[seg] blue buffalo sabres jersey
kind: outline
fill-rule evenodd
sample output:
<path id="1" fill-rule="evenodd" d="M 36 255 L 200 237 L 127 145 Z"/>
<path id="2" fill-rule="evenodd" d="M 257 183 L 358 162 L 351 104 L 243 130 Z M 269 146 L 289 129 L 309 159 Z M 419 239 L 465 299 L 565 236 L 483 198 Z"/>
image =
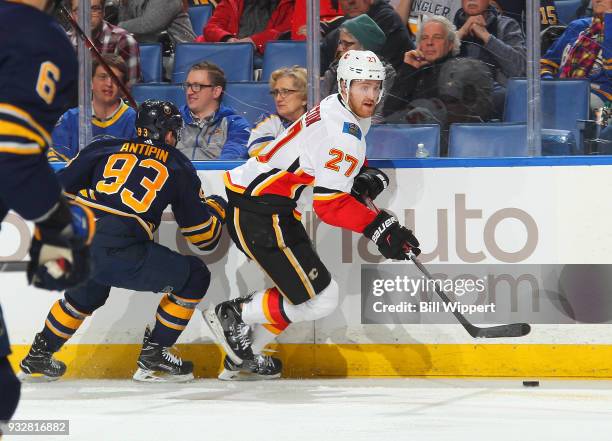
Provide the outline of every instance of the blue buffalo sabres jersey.
<path id="1" fill-rule="evenodd" d="M 65 162 L 75 157 L 79 150 L 79 108 L 72 108 L 62 115 L 52 133 L 52 137 L 53 143 L 47 154 L 49 162 Z M 92 131 L 92 136 L 95 140 L 101 137 L 112 137 L 122 139 L 136 137 L 136 132 L 135 127 L 136 111 L 123 102 L 121 102 L 117 109 L 111 117 L 105 120 L 100 120 L 94 114 L 91 121 Z"/>
<path id="2" fill-rule="evenodd" d="M 61 27 L 48 15 L 30 6 L 18 3 L 0 0 L 0 220 L 11 208 L 27 219 L 36 220 L 51 210 L 57 202 L 61 191 L 59 184 L 44 155 L 51 141 L 51 132 L 60 115 L 66 110 L 76 85 L 78 67 L 75 52 Z"/>
<path id="3" fill-rule="evenodd" d="M 201 188 L 201 183 L 193 166 L 186 156 L 174 148 L 166 145 L 143 143 L 141 139 L 129 140 L 106 139 L 93 142 L 79 153 L 58 175 L 66 193 L 80 202 L 95 210 L 97 217 L 113 215 L 129 218 L 137 221 L 148 238 L 152 240 L 154 231 L 158 228 L 164 208 L 170 205 L 183 235 L 192 243 L 200 249 L 209 249 L 216 245 L 221 231 L 221 222 L 218 216 L 204 201 L 204 194 Z"/>

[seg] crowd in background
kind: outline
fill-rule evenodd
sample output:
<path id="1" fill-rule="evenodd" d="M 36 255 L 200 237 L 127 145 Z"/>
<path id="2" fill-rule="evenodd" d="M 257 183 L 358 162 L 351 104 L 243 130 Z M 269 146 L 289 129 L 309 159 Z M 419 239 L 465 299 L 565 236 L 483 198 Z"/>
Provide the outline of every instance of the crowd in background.
<path id="1" fill-rule="evenodd" d="M 499 121 L 502 117 L 508 79 L 526 75 L 525 0 L 321 0 L 321 97 L 338 92 L 336 73 L 339 57 L 350 49 L 371 50 L 380 57 L 386 69 L 385 92 L 373 118 L 373 123 L 433 123 L 441 126 L 441 146 L 446 145 L 449 127 L 452 123 Z M 119 78 L 130 87 L 142 80 L 139 47 L 141 43 L 162 42 L 165 78 L 170 79 L 175 45 L 188 42 L 249 43 L 254 47 L 256 69 L 260 68 L 267 41 L 306 39 L 306 0 L 220 0 L 217 4 L 210 1 L 164 0 L 81 0 L 91 2 L 91 38 Z M 254 155 L 306 111 L 306 70 L 297 66 L 287 66 L 274 72 L 268 82 L 275 109 L 262 109 L 261 119 L 253 126 L 233 109 L 221 103 L 227 81 L 223 70 L 206 59 L 192 66 L 183 85 L 186 103 L 181 110 L 187 127 L 179 147 L 191 159 L 243 159 Z M 542 78 L 588 78 L 591 83 L 591 107 L 593 111 L 608 107 L 612 94 L 612 86 L 608 73 L 612 68 L 612 0 L 583 0 L 575 15 L 584 17 L 564 25 L 558 18 L 553 0 L 541 0 Z M 95 63 L 92 78 L 93 135 L 132 136 L 134 111 L 121 100 L 121 93 L 112 78 Z M 67 160 L 78 152 L 78 112 L 73 108 L 61 118 L 53 135 L 54 145 L 49 154 L 50 160 Z M 187 9 L 204 3 L 214 7 L 213 14 L 202 29 L 193 29 Z M 67 0 L 75 17 L 79 7 L 79 0 Z M 75 47 L 77 38 L 68 30 Z"/>

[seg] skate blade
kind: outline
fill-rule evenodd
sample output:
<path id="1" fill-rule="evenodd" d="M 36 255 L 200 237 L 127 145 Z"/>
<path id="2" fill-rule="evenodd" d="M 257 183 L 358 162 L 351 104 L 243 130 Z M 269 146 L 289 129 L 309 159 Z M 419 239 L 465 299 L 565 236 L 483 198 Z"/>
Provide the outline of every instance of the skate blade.
<path id="1" fill-rule="evenodd" d="M 61 376 L 56 377 L 52 377 L 42 374 L 30 374 L 20 370 L 16 375 L 18 379 L 22 382 L 27 383 L 44 383 L 53 382 L 59 380 Z"/>
<path id="2" fill-rule="evenodd" d="M 271 380 L 278 379 L 282 376 L 280 373 L 272 375 L 263 375 L 247 372 L 237 371 L 233 371 L 225 369 L 219 374 L 218 379 L 224 381 L 254 381 Z"/>
<path id="3" fill-rule="evenodd" d="M 186 374 L 180 375 L 175 375 L 164 373 L 160 373 L 156 371 L 152 371 L 140 368 L 139 367 L 133 376 L 134 381 L 142 382 L 159 383 L 179 383 L 188 382 L 194 380 L 193 373 Z"/>
<path id="4" fill-rule="evenodd" d="M 210 308 L 210 309 L 203 311 L 202 314 L 207 324 L 217 339 L 220 345 L 222 346 L 226 353 L 235 364 L 240 365 L 243 363 L 243 359 L 238 356 L 232 349 L 226 341 L 224 332 L 222 327 L 215 312 L 214 313 L 214 308 Z"/>

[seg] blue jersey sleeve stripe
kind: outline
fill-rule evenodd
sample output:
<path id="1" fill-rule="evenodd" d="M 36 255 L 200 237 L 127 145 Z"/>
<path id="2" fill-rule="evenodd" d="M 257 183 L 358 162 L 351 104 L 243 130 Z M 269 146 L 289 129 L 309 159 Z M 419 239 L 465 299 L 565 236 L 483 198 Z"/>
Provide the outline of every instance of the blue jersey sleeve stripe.
<path id="1" fill-rule="evenodd" d="M 275 139 L 275 137 L 270 135 L 268 136 L 266 136 L 260 137 L 254 140 L 250 143 L 248 147 L 250 149 L 254 144 L 263 143 L 261 142 L 271 141 Z"/>
<path id="2" fill-rule="evenodd" d="M 27 143 L 36 142 L 41 148 L 45 148 L 49 144 L 35 132 L 23 125 L 5 121 L 0 119 L 0 139 L 17 142 L 29 142 Z"/>
<path id="3" fill-rule="evenodd" d="M 15 143 L 2 141 L 0 139 L 0 153 L 6 153 L 22 155 L 40 154 L 42 152 L 42 148 L 38 144 L 34 143 L 27 143 L 13 142 Z"/>
<path id="4" fill-rule="evenodd" d="M 211 223 L 212 223 L 212 217 L 205 222 L 195 226 L 182 228 L 180 229 L 183 234 L 186 234 L 195 232 L 204 229 L 208 229 Z"/>
<path id="5" fill-rule="evenodd" d="M 51 145 L 52 139 L 50 134 L 37 122 L 31 117 L 29 113 L 18 107 L 10 104 L 4 103 L 0 103 L 0 117 L 3 113 L 13 117 L 17 118 L 26 123 L 34 130 L 45 140 L 47 145 Z"/>
<path id="6" fill-rule="evenodd" d="M 69 158 L 53 148 L 49 148 L 48 152 L 47 153 L 47 157 L 50 162 L 66 162 L 70 159 Z"/>

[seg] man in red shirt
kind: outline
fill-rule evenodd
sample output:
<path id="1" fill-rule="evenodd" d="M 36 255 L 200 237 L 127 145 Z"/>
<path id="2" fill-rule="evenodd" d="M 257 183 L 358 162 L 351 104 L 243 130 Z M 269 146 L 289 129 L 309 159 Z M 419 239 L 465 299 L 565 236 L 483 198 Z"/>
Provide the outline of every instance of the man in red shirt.
<path id="1" fill-rule="evenodd" d="M 260 54 L 263 54 L 265 45 L 269 41 L 277 40 L 282 33 L 290 31 L 295 0 L 278 0 L 278 2 L 262 0 L 222 0 L 217 6 L 212 16 L 203 30 L 203 34 L 195 40 L 199 42 L 245 42 L 252 43 Z"/>

